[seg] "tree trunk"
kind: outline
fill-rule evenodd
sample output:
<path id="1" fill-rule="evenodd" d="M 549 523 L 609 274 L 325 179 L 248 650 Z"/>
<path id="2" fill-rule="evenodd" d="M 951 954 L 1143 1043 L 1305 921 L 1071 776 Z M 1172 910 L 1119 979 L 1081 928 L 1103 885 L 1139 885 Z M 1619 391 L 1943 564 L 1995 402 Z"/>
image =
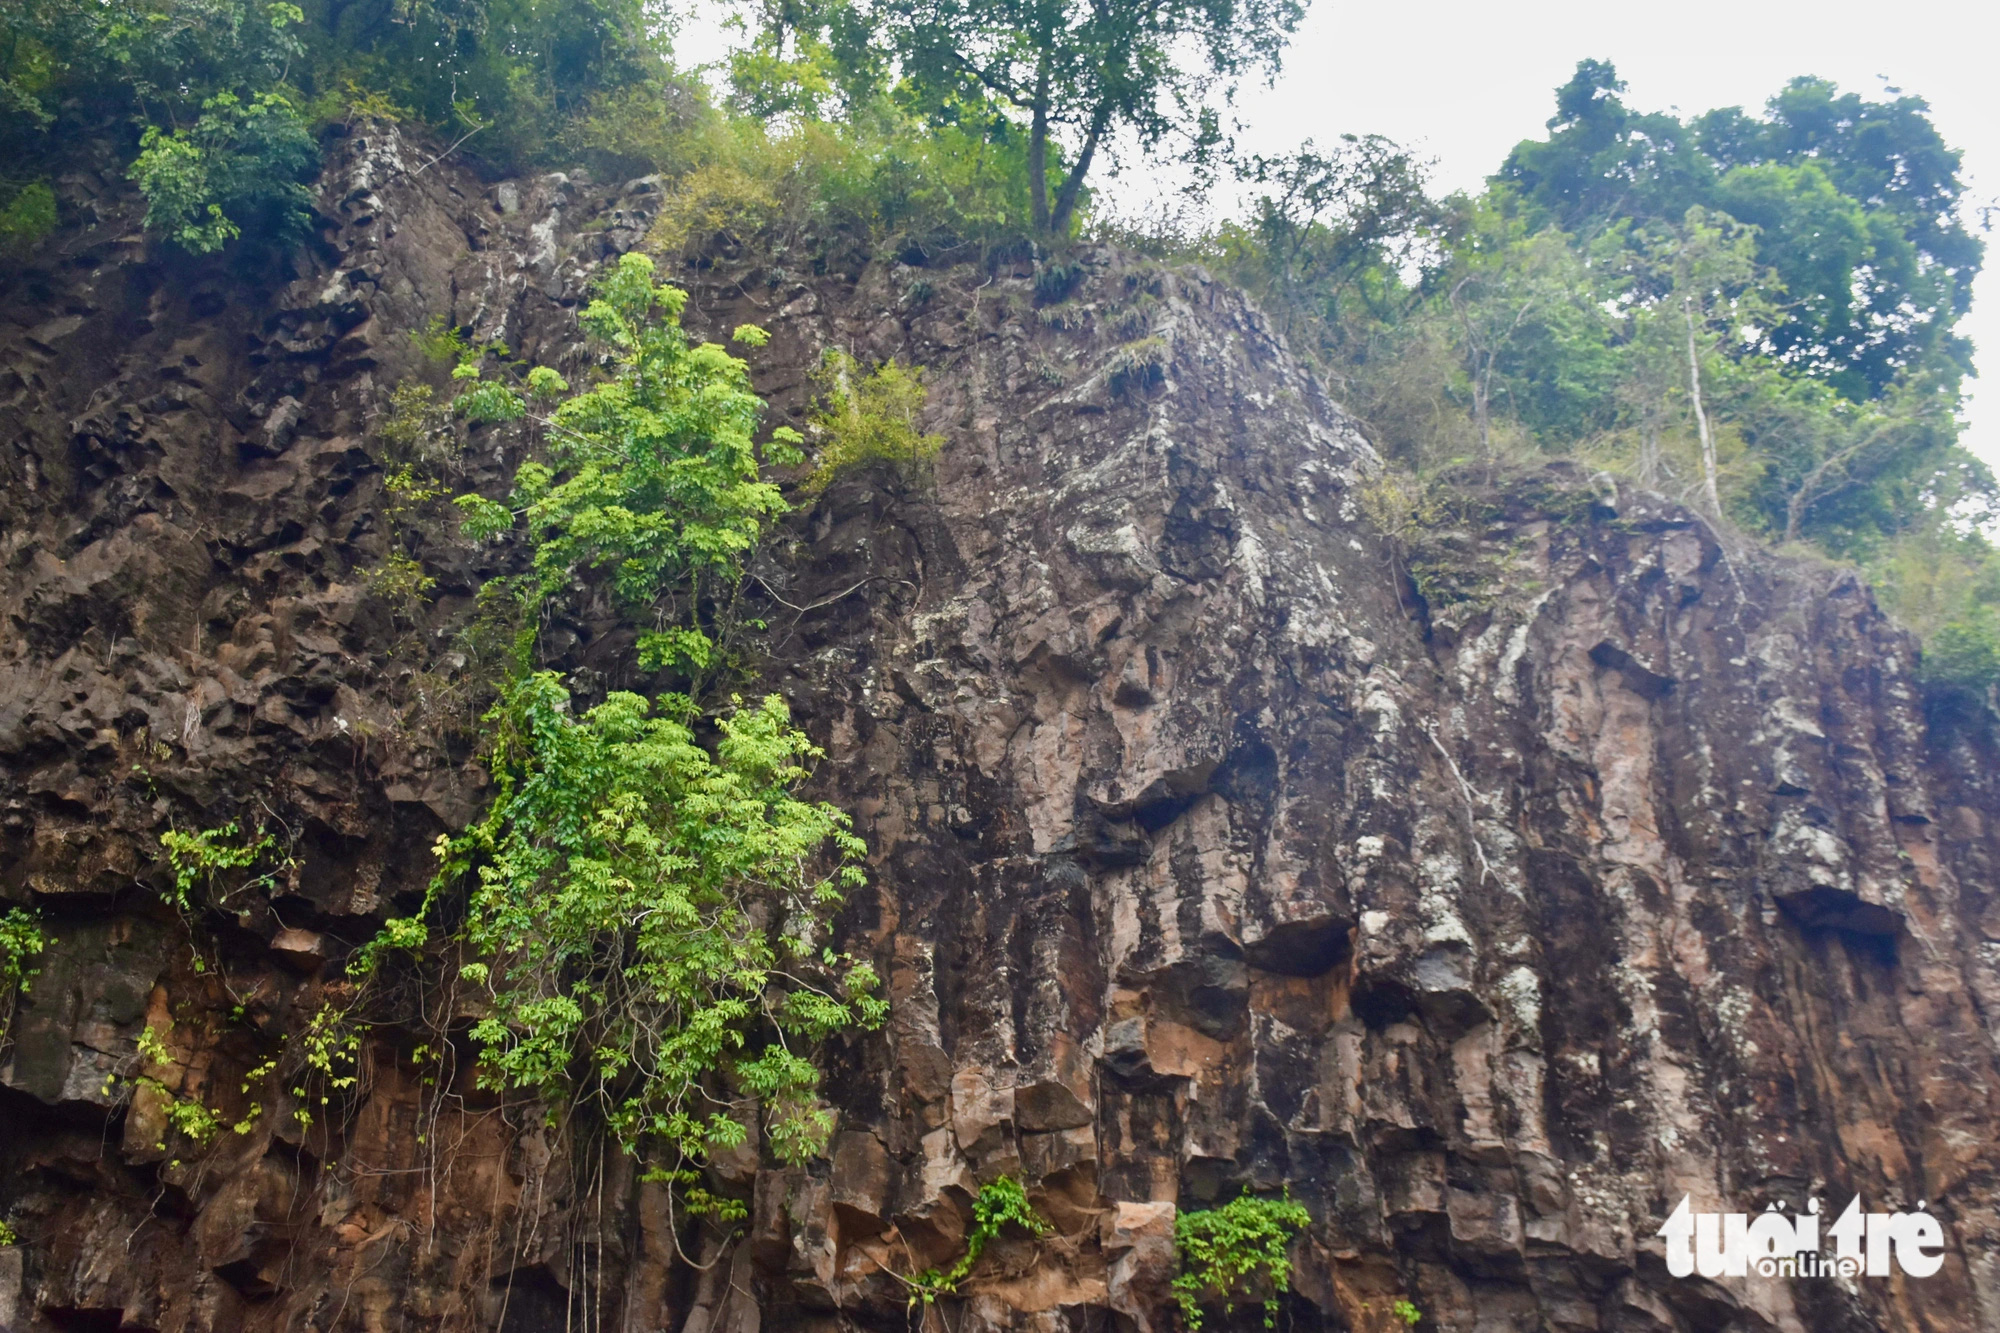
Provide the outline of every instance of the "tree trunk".
<path id="1" fill-rule="evenodd" d="M 1038 70 L 1033 104 L 1028 151 L 1028 169 L 1033 228 L 1038 235 L 1046 235 L 1050 229 L 1050 212 L 1047 191 L 1047 156 L 1048 138 L 1049 72 L 1045 59 Z"/>
<path id="2" fill-rule="evenodd" d="M 1061 186 L 1048 227 L 1050 234 L 1060 237 L 1066 230 L 1080 196 L 1080 190 L 1109 119 L 1109 106 L 1101 106 L 1093 116 L 1091 128 L 1075 165 Z"/>
<path id="3" fill-rule="evenodd" d="M 1683 295 L 1683 305 L 1687 331 L 1687 349 L 1689 369 L 1691 401 L 1697 424 L 1703 459 L 1705 495 L 1712 515 L 1719 520 L 1721 516 L 1718 486 L 1716 448 L 1702 400 L 1695 326 L 1691 296 Z"/>
<path id="4" fill-rule="evenodd" d="M 1478 356 L 1474 356 L 1474 372 L 1471 378 L 1471 384 L 1474 401 L 1474 414 L 1482 459 L 1490 455 L 1488 403 L 1487 395 L 1490 382 L 1491 358 L 1487 359 L 1484 374 L 1480 373 Z"/>
<path id="5" fill-rule="evenodd" d="M 1488 425 L 1486 387 L 1490 382 L 1491 356 L 1486 357 L 1486 374 L 1482 376 L 1481 349 L 1471 317 L 1462 300 L 1464 287 L 1478 280 L 1475 275 L 1468 275 L 1455 284 L 1449 296 L 1450 302 L 1461 320 L 1468 363 L 1468 377 L 1474 400 L 1474 411 L 1482 455 L 1486 453 L 1488 442 Z"/>

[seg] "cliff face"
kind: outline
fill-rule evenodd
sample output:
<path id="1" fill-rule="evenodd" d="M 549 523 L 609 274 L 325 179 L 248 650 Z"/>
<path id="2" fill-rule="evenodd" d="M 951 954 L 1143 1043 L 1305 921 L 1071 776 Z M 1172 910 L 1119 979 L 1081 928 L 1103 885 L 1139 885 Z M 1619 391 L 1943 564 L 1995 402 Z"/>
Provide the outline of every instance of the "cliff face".
<path id="1" fill-rule="evenodd" d="M 834 484 L 758 569 L 775 687 L 828 752 L 815 789 L 854 813 L 873 866 L 843 925 L 887 979 L 889 1025 L 824 1052 L 840 1124 L 826 1162 L 784 1171 L 746 1150 L 713 1170 L 751 1215 L 729 1240 L 689 1225 L 617 1155 L 579 1146 L 413 1055 L 417 1034 L 375 1033 L 352 1104 L 299 1128 L 283 1070 L 347 951 L 422 891 L 432 840 L 479 808 L 483 780 L 459 729 L 425 722 L 424 701 L 470 667 L 438 646 L 509 554 L 427 550 L 437 599 L 413 630 L 365 582 L 387 549 L 379 430 L 391 386 L 422 371 L 406 333 L 436 314 L 541 362 L 580 368 L 574 309 L 599 263 L 639 242 L 660 192 L 549 177 L 489 187 L 382 130 L 334 146 L 321 242 L 279 286 L 148 249 L 129 198 L 87 177 L 64 183 L 86 219 L 0 294 L 5 569 L 0 574 L 0 886 L 40 908 L 52 939 L 0 1070 L 0 1209 L 22 1241 L 0 1251 L 0 1322 L 18 1329 L 903 1329 L 906 1275 L 956 1256 L 979 1182 L 1018 1175 L 1056 1234 L 996 1241 L 962 1295 L 921 1318 L 949 1329 L 1170 1329 L 1174 1211 L 1286 1186 L 1315 1219 L 1295 1245 L 1289 1327 L 1388 1330 L 1401 1297 L 1442 1330 L 1970 1330 L 2000 1327 L 1994 753 L 1982 725 L 1926 726 L 1909 642 L 1849 574 L 1728 545 L 1687 509 L 1563 469 L 1466 488 L 1447 511 L 1403 506 L 1365 440 L 1236 295 L 1199 274 L 1091 252 L 1064 301 L 1039 305 L 1030 264 L 943 268 L 728 254 L 682 274 L 695 330 L 768 326 L 756 373 L 778 416 L 803 412 L 806 370 L 827 344 L 931 367 L 930 425 L 950 440 L 926 481 L 868 470 Z M 1684 1193 L 1706 1212 L 1850 1198 L 1880 1210 L 1925 1204 L 1947 1231 L 1944 1270 L 1928 1279 L 1673 1279 L 1655 1231 Z M 232 821 L 267 824 L 292 850 L 292 868 L 192 934 L 161 899 L 160 832 Z M 586 607 L 547 635 L 585 692 L 630 681 L 630 633 Z M 212 1104 L 242 1130 L 177 1156 L 161 1091 Z M 170 1028 L 165 1089 L 134 1089 L 139 1032 Z M 478 437 L 466 479 L 494 483 L 512 465 L 505 439 Z"/>

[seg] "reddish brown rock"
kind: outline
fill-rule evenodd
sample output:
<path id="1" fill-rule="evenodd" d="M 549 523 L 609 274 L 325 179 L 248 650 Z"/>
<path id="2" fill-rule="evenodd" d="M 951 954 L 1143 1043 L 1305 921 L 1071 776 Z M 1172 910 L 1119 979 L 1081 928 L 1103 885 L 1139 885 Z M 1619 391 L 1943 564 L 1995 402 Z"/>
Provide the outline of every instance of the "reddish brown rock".
<path id="1" fill-rule="evenodd" d="M 884 977 L 890 1022 L 823 1052 L 840 1128 L 824 1161 L 782 1170 L 756 1142 L 712 1165 L 709 1185 L 748 1211 L 735 1231 L 699 1222 L 619 1156 L 477 1086 L 464 1057 L 415 1032 L 375 1031 L 357 1088 L 301 1103 L 282 1059 L 357 943 L 419 900 L 436 836 L 468 820 L 486 793 L 455 700 L 472 665 L 438 650 L 518 551 L 426 544 L 437 596 L 415 625 L 366 589 L 388 548 L 378 427 L 392 385 L 427 372 L 404 334 L 433 317 L 583 375 L 573 313 L 598 265 L 639 240 L 662 186 L 554 175 L 491 187 L 386 128 L 362 127 L 331 145 L 321 240 L 262 288 L 228 266 L 134 245 L 136 203 L 121 179 L 69 181 L 77 229 L 1 293 L 0 891 L 40 907 L 53 939 L 0 1064 L 0 1209 L 22 1242 L 0 1252 L 0 1322 L 29 1329 L 402 1330 L 1170 1329 L 1178 1212 L 1285 1187 L 1314 1217 L 1295 1245 L 1289 1328 L 1384 1331 L 1411 1300 L 1436 1329 L 1977 1331 L 1999 1327 L 1997 754 L 1989 716 L 1925 701 L 1911 644 L 1849 573 L 1762 553 L 1664 500 L 1567 467 L 1464 484 L 1460 522 L 1394 542 L 1367 521 L 1380 461 L 1252 307 L 1204 274 L 1083 247 L 1073 309 L 1039 320 L 1029 259 L 915 269 L 826 247 L 816 261 L 719 250 L 682 272 L 697 329 L 771 328 L 755 369 L 779 421 L 804 413 L 807 370 L 829 344 L 929 367 L 929 419 L 949 440 L 928 479 L 859 470 L 799 514 L 757 572 L 772 679 L 829 754 L 814 787 L 855 814 L 872 866 L 841 927 Z M 1927 1206 L 1946 1228 L 1945 1268 L 1924 1280 L 1671 1279 L 1656 1230 L 1674 1203 L 1737 1211 L 1859 1194 L 1874 1208 Z M 161 897 L 160 832 L 235 820 L 281 836 L 294 865 L 191 934 Z M 1054 1233 L 999 1237 L 960 1293 L 916 1317 L 900 1281 L 960 1254 L 978 1189 L 1018 1175 Z M 548 649 L 585 694 L 639 682 L 626 626 L 582 598 L 549 625 Z M 200 1098 L 226 1125 L 200 1153 L 164 1148 L 165 1094 Z M 519 441 L 479 433 L 458 482 L 499 491 Z M 1157 382 L 1119 372 L 1134 320 L 1166 350 Z M 169 1031 L 175 1063 L 136 1093 L 137 1036 Z"/>

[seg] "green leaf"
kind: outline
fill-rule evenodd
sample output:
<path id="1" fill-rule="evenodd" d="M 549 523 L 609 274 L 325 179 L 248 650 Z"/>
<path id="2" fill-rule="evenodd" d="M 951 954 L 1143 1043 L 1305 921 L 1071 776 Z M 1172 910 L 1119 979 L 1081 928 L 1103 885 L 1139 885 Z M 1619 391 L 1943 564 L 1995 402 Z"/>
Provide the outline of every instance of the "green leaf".
<path id="1" fill-rule="evenodd" d="M 455 410 L 470 421 L 485 423 L 498 423 L 516 420 L 526 414 L 526 405 L 520 396 L 504 385 L 494 381 L 484 381 L 457 397 L 453 404 Z M 454 376 L 458 377 L 459 371 L 454 370 Z"/>
<path id="2" fill-rule="evenodd" d="M 476 541 L 488 540 L 511 529 L 514 523 L 514 513 L 505 506 L 477 494 L 465 494 L 455 498 L 453 503 L 463 512 L 461 527 L 466 536 Z"/>
<path id="3" fill-rule="evenodd" d="M 1283 1294 L 1289 1289 L 1290 1263 L 1287 1248 L 1293 1237 L 1311 1223 L 1310 1215 L 1287 1194 L 1278 1200 L 1251 1196 L 1246 1185 L 1242 1195 L 1217 1209 L 1184 1211 L 1176 1216 L 1175 1239 L 1182 1267 L 1172 1284 L 1189 1330 L 1202 1328 L 1204 1303 L 1222 1302 L 1227 1307 L 1261 1289 L 1267 1329 L 1275 1326 Z"/>

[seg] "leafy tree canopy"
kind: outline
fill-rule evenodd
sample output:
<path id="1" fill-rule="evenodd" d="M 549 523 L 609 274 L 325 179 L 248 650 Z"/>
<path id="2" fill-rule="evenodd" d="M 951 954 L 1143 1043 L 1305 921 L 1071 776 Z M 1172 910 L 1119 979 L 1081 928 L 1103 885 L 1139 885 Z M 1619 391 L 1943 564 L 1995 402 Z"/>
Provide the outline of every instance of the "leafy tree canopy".
<path id="1" fill-rule="evenodd" d="M 1248 223 L 1224 225 L 1211 243 L 1229 271 L 1275 304 L 1289 330 L 1349 387 L 1349 401 L 1376 419 L 1392 449 L 1430 460 L 1490 455 L 1520 443 L 1627 464 L 1646 485 L 1691 487 L 1709 509 L 1786 540 L 1814 540 L 1839 553 L 1867 557 L 1931 521 L 1937 505 L 1991 492 L 1991 477 L 1955 444 L 1966 345 L 1952 330 L 1981 250 L 1961 216 L 1956 163 L 1916 98 L 1873 104 L 1814 80 L 1792 80 L 1759 119 L 1731 109 L 1684 120 L 1629 111 L 1610 65 L 1587 60 L 1558 92 L 1548 139 L 1519 144 L 1482 195 L 1429 202 L 1419 166 L 1378 141 L 1349 143 L 1346 170 L 1331 170 L 1310 145 L 1292 158 L 1249 162 L 1244 175 L 1259 188 Z"/>
<path id="2" fill-rule="evenodd" d="M 1925 369 L 1952 383 L 1970 368 L 1970 347 L 1952 326 L 1967 308 L 1984 249 L 1960 216 L 1960 154 L 1944 145 L 1922 99 L 1904 94 L 1878 103 L 1809 76 L 1795 79 L 1769 101 L 1761 118 L 1727 107 L 1685 121 L 1667 113 L 1636 113 L 1621 100 L 1624 85 L 1609 62 L 1586 60 L 1560 89 L 1548 139 L 1518 144 L 1493 180 L 1514 192 L 1534 221 L 1586 237 L 1621 227 L 1633 238 L 1676 225 L 1692 206 L 1709 207 L 1758 228 L 1757 255 L 1786 293 L 1780 317 L 1768 328 L 1769 353 L 1857 401 L 1885 397 L 1899 377 Z"/>
<path id="3" fill-rule="evenodd" d="M 81 143 L 100 136 L 124 137 L 134 156 L 132 174 L 148 200 L 148 224 L 156 233 L 196 252 L 216 250 L 239 234 L 284 242 L 304 229 L 311 202 L 300 187 L 317 167 L 314 127 L 360 114 L 422 120 L 504 168 L 546 160 L 574 147 L 564 141 L 612 91 L 646 85 L 664 97 L 673 81 L 644 0 L 277 0 L 20 0 L 0 33 L 0 149 L 10 166 L 0 177 L 0 214 L 18 231 L 17 205 Z"/>
<path id="4" fill-rule="evenodd" d="M 1099 0 L 857 0 L 856 9 L 897 56 L 909 88 L 927 104 L 941 107 L 966 100 L 994 99 L 1026 120 L 1030 204 L 1038 232 L 1061 235 L 1070 228 L 1090 167 L 1113 133 L 1126 130 L 1146 149 L 1179 135 L 1197 155 L 1217 146 L 1221 135 L 1211 94 L 1254 72 L 1276 70 L 1284 45 L 1304 15 L 1306 0 L 1141 0 L 1126 4 Z M 1048 171 L 1052 137 L 1066 132 L 1078 142 L 1074 163 L 1050 197 Z"/>
<path id="5" fill-rule="evenodd" d="M 510 581 L 523 613 L 516 668 L 486 718 L 495 797 L 479 821 L 436 845 L 442 864 L 417 915 L 389 920 L 349 967 L 356 980 L 371 982 L 410 952 L 447 966 L 456 952 L 458 980 L 482 989 L 487 1010 L 473 1028 L 483 1087 L 534 1094 L 554 1122 L 581 1107 L 699 1211 L 741 1209 L 706 1194 L 696 1170 L 713 1150 L 742 1143 L 746 1104 L 759 1104 L 773 1153 L 792 1164 L 818 1153 L 832 1129 L 810 1048 L 840 1030 L 879 1026 L 887 1011 L 870 964 L 831 947 L 833 917 L 846 891 L 863 884 L 863 845 L 840 810 L 796 796 L 820 751 L 794 726 L 781 697 L 707 707 L 702 686 L 725 671 L 745 562 L 767 524 L 788 509 L 775 487 L 758 480 L 760 452 L 751 440 L 765 405 L 750 391 L 746 365 L 713 344 L 691 344 L 678 323 L 687 293 L 655 282 L 652 260 L 629 252 L 605 273 L 579 322 L 602 352 L 603 378 L 578 393 L 548 366 L 488 377 L 484 352 L 439 329 L 425 336 L 457 361 L 453 414 L 472 423 L 544 434 L 547 458 L 519 464 L 510 505 L 476 493 L 458 497 L 463 536 L 484 541 L 524 528 L 533 570 Z M 594 576 L 638 619 L 641 668 L 671 670 L 691 688 L 654 697 L 613 690 L 579 717 L 560 675 L 530 669 L 541 620 Z M 353 1012 L 326 1011 L 307 1062 L 326 1076 L 351 1057 Z M 779 427 L 761 457 L 799 463 L 798 434 Z M 432 926 L 457 919 L 456 950 L 439 953 Z M 754 348 L 769 336 L 747 324 L 734 337 Z"/>

